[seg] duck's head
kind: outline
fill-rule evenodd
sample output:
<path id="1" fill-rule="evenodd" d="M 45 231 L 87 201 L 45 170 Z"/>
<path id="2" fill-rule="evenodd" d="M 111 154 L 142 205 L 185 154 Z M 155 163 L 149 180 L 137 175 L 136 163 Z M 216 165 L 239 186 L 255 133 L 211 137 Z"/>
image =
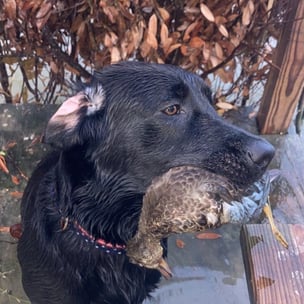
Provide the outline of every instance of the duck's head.
<path id="1" fill-rule="evenodd" d="M 172 277 L 172 273 L 167 263 L 163 257 L 163 248 L 159 240 L 153 237 L 149 238 L 149 236 L 144 236 L 142 237 L 136 237 L 131 240 L 127 245 L 127 251 L 126 253 L 129 258 L 130 262 L 137 265 L 151 269 L 156 269 L 160 271 L 163 276 L 167 279 Z"/>

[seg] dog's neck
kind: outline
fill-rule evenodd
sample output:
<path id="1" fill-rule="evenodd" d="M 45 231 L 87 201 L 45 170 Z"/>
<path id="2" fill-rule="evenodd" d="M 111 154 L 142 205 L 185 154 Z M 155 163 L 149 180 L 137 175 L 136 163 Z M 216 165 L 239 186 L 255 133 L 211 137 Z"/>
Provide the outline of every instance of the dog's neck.
<path id="1" fill-rule="evenodd" d="M 66 192 L 57 196 L 58 198 L 65 198 L 65 201 L 57 201 L 57 210 L 60 211 L 61 218 L 67 218 L 72 221 L 76 221 L 85 231 L 95 239 L 103 239 L 106 243 L 117 244 L 125 244 L 136 232 L 142 204 L 143 193 L 137 193 L 138 190 L 130 180 L 132 180 L 129 176 L 121 175 L 113 175 L 113 173 L 102 172 L 102 176 L 93 177 L 88 179 L 84 182 L 75 184 L 73 179 L 73 175 L 66 175 L 69 179 L 58 176 L 58 183 L 57 190 Z"/>

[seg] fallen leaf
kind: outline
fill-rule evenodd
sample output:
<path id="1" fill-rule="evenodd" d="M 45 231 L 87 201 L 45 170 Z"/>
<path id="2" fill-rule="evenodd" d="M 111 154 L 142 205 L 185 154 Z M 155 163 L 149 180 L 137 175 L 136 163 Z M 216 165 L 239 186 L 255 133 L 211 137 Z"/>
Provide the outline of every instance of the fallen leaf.
<path id="1" fill-rule="evenodd" d="M 176 239 L 176 245 L 177 247 L 182 249 L 183 248 L 185 247 L 185 242 L 180 239 Z"/>
<path id="2" fill-rule="evenodd" d="M 9 227 L 9 231 L 12 237 L 17 238 L 15 239 L 20 239 L 20 238 L 22 235 L 23 230 L 22 229 L 22 225 L 19 223 L 12 225 Z"/>
<path id="3" fill-rule="evenodd" d="M 196 237 L 198 239 L 217 239 L 222 237 L 221 235 L 216 233 L 210 232 L 205 232 L 203 233 L 197 234 Z"/>
<path id="4" fill-rule="evenodd" d="M 0 226 L 0 233 L 9 233 L 10 229 L 10 227 L 4 226 Z"/>
<path id="5" fill-rule="evenodd" d="M 205 18 L 211 22 L 214 22 L 215 20 L 215 18 L 213 14 L 209 8 L 205 4 L 201 3 L 200 6 L 201 13 L 202 13 Z"/>
<path id="6" fill-rule="evenodd" d="M 22 198 L 23 194 L 23 192 L 17 191 L 12 191 L 14 192 L 10 192 L 10 195 L 15 198 L 19 198 L 18 199 Z"/>
<path id="7" fill-rule="evenodd" d="M 275 280 L 274 280 L 271 278 L 261 276 L 260 275 L 256 281 L 256 285 L 258 289 L 263 289 L 274 284 Z"/>
<path id="8" fill-rule="evenodd" d="M 15 185 L 19 185 L 20 184 L 20 180 L 19 177 L 15 176 L 16 175 L 11 175 L 11 179 L 12 181 Z"/>

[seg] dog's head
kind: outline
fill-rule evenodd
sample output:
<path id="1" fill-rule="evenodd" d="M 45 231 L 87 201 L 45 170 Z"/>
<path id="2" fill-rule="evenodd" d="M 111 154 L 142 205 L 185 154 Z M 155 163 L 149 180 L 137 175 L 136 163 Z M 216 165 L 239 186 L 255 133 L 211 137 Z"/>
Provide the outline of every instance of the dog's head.
<path id="1" fill-rule="evenodd" d="M 82 146 L 86 151 L 86 158 L 100 170 L 106 169 L 133 176 L 142 191 L 148 186 L 153 178 L 162 174 L 172 167 L 184 165 L 198 166 L 227 177 L 239 185 L 247 185 L 261 177 L 274 154 L 274 148 L 266 141 L 229 124 L 219 117 L 211 105 L 211 93 L 200 77 L 175 66 L 128 62 L 110 66 L 95 74 L 90 84 L 81 86 L 78 94 L 66 100 L 48 123 L 44 140 L 66 151 L 76 146 Z"/>

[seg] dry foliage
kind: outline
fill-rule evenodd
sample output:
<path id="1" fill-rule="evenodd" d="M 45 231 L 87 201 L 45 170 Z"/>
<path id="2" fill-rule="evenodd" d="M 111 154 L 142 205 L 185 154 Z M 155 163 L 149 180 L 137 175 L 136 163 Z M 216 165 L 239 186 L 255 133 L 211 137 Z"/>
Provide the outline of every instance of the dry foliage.
<path id="1" fill-rule="evenodd" d="M 7 102 L 26 102 L 31 94 L 36 102 L 54 102 L 67 77 L 77 77 L 90 78 L 92 70 L 111 63 L 129 59 L 162 63 L 171 63 L 200 74 L 204 79 L 209 75 L 217 77 L 225 84 L 230 84 L 227 92 L 217 91 L 218 101 L 225 102 L 224 97 L 233 93 L 247 98 L 252 84 L 256 80 L 264 80 L 271 64 L 272 48 L 267 44 L 269 37 L 277 37 L 279 25 L 283 22 L 283 15 L 274 12 L 287 11 L 281 1 L 277 1 L 275 8 L 272 0 L 192 0 L 188 1 L 176 0 L 159 1 L 153 0 L 117 0 L 84 0 L 80 1 L 62 0 L 0 0 L 0 71 L 2 90 Z M 21 92 L 13 97 L 9 80 L 18 67 L 21 71 L 23 82 Z"/>

